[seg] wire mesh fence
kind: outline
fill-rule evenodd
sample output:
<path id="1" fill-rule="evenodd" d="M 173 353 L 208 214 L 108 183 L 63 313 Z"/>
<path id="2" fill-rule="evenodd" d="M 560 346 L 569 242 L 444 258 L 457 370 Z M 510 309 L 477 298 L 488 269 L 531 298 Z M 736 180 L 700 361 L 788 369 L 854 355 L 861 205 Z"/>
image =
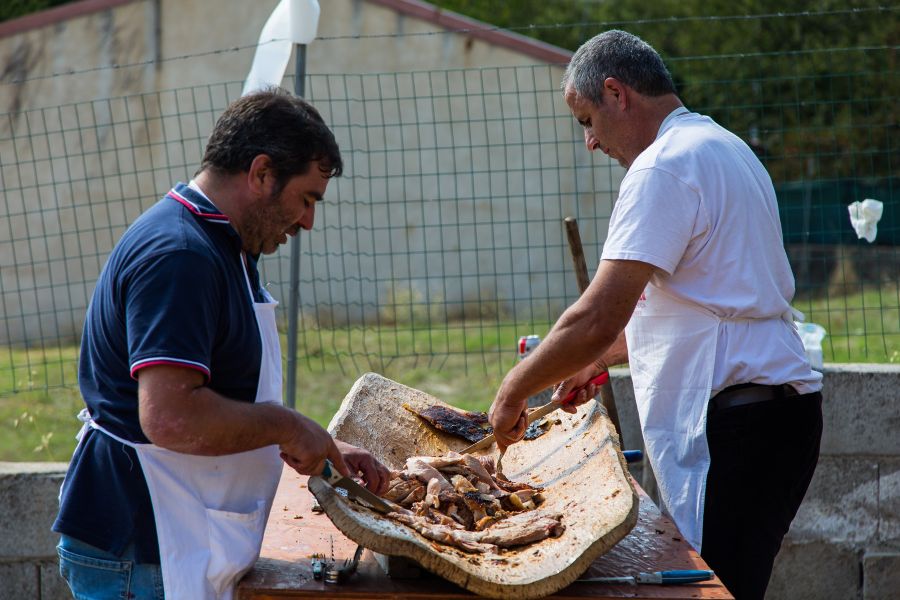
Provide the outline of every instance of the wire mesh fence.
<path id="1" fill-rule="evenodd" d="M 332 182 L 313 231 L 301 236 L 299 360 L 311 365 L 336 359 L 349 370 L 378 369 L 396 359 L 422 360 L 437 369 L 449 356 L 463 356 L 467 368 L 488 368 L 485 356 L 511 355 L 517 335 L 543 331 L 578 294 L 563 228 L 564 216 L 577 218 L 588 264 L 596 266 L 623 168 L 585 152 L 581 129 L 569 115 L 559 90 L 559 64 L 352 75 L 309 75 L 306 94 L 334 130 L 346 161 L 345 176 Z M 785 243 L 797 280 L 795 307 L 826 329 L 825 359 L 837 362 L 886 362 L 900 360 L 900 217 L 897 213 L 896 133 L 897 71 L 885 57 L 896 50 L 887 46 L 804 51 L 804 61 L 794 52 L 668 58 L 686 105 L 711 116 L 749 142 L 769 168 L 778 191 Z M 217 115 L 240 94 L 241 82 L 229 82 L 0 114 L 0 294 L 2 301 L 0 395 L 28 389 L 75 385 L 74 357 L 87 304 L 104 259 L 127 226 L 176 182 L 191 179 Z M 850 225 L 846 205 L 869 197 L 886 206 L 875 243 L 858 240 Z M 274 296 L 287 300 L 289 259 L 285 252 L 262 260 L 263 276 Z"/>

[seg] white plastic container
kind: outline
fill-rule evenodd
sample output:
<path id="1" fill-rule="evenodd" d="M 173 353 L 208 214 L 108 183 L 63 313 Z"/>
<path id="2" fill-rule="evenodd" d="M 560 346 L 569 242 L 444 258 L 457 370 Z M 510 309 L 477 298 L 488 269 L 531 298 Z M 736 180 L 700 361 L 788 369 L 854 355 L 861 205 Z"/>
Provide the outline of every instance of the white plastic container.
<path id="1" fill-rule="evenodd" d="M 824 367 L 823 362 L 823 355 L 822 342 L 826 334 L 826 330 L 820 325 L 813 323 L 804 323 L 794 321 L 799 333 L 808 359 L 813 369 L 821 371 Z"/>

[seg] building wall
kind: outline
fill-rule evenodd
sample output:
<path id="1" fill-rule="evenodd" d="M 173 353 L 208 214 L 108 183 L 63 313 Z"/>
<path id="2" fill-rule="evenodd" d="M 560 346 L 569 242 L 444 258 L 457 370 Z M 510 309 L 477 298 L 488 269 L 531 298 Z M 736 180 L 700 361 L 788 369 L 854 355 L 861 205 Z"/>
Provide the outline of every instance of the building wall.
<path id="1" fill-rule="evenodd" d="M 303 236 L 302 291 L 304 314 L 322 323 L 371 321 L 385 302 L 405 296 L 439 304 L 455 316 L 473 314 L 467 307 L 489 302 L 511 312 L 530 311 L 553 317 L 576 295 L 563 239 L 562 217 L 579 216 L 588 262 L 597 257 L 622 169 L 583 151 L 581 134 L 557 90 L 567 52 L 507 34 L 446 31 L 472 25 L 443 15 L 433 23 L 425 5 L 397 0 L 331 0 L 323 2 L 318 38 L 307 50 L 307 95 L 333 127 L 347 161 L 345 176 L 331 186 L 314 232 Z M 218 113 L 241 92 L 260 30 L 276 1 L 87 0 L 74 6 L 112 6 L 20 32 L 0 23 L 0 178 L 6 193 L 0 203 L 0 256 L 3 307 L 7 316 L 0 343 L 77 339 L 89 295 L 107 254 L 126 226 L 176 182 L 191 178 Z M 278 297 L 287 297 L 288 249 L 262 263 Z M 293 61 L 283 85 L 292 89 Z"/>
<path id="2" fill-rule="evenodd" d="M 900 587 L 900 438 L 895 434 L 900 428 L 900 411 L 897 401 L 900 365 L 844 365 L 825 369 L 823 398 L 824 430 L 819 465 L 805 499 L 779 553 L 766 598 L 770 600 L 894 600 Z M 61 463 L 0 463 L 0 597 L 22 600 L 54 600 L 69 597 L 57 571 L 56 536 L 49 531 L 57 506 L 57 493 L 66 465 Z M 627 369 L 613 369 L 612 378 L 625 449 L 642 448 L 630 379 Z M 653 485 L 639 470 L 634 475 L 647 488 Z"/>

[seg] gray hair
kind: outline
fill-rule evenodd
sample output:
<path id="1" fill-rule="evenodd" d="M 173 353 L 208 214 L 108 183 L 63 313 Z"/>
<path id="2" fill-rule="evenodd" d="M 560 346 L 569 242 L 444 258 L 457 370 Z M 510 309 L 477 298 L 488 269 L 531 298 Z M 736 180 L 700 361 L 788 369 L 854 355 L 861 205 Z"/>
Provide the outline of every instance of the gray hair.
<path id="1" fill-rule="evenodd" d="M 610 30 L 595 36 L 584 44 L 575 52 L 566 69 L 562 82 L 563 91 L 571 85 L 577 94 L 595 103 L 599 103 L 602 98 L 603 83 L 607 77 L 614 77 L 644 96 L 658 96 L 677 93 L 669 72 L 656 50 L 637 36 L 620 30 Z"/>

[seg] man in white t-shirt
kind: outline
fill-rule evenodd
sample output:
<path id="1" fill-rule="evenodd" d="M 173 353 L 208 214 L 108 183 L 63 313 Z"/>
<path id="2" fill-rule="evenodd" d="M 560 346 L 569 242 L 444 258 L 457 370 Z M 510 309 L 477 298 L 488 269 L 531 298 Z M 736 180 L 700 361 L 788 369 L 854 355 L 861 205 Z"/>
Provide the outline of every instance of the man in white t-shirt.
<path id="1" fill-rule="evenodd" d="M 663 505 L 690 542 L 738 599 L 764 597 L 775 556 L 807 489 L 817 462 L 822 429 L 821 374 L 809 368 L 789 305 L 794 293 L 794 279 L 784 250 L 774 188 L 765 169 L 746 143 L 707 117 L 688 111 L 677 96 L 670 74 L 654 49 L 634 35 L 613 29 L 592 38 L 574 54 L 563 80 L 566 103 L 584 130 L 588 151 L 600 150 L 626 167 L 596 276 L 579 300 L 566 310 L 529 360 L 520 362 L 503 380 L 489 415 L 501 448 L 523 438 L 527 397 L 562 380 L 553 397 L 557 400 L 614 364 L 629 363 L 645 445 L 658 482 Z M 593 397 L 598 390 L 590 385 L 577 396 L 576 405 Z"/>

